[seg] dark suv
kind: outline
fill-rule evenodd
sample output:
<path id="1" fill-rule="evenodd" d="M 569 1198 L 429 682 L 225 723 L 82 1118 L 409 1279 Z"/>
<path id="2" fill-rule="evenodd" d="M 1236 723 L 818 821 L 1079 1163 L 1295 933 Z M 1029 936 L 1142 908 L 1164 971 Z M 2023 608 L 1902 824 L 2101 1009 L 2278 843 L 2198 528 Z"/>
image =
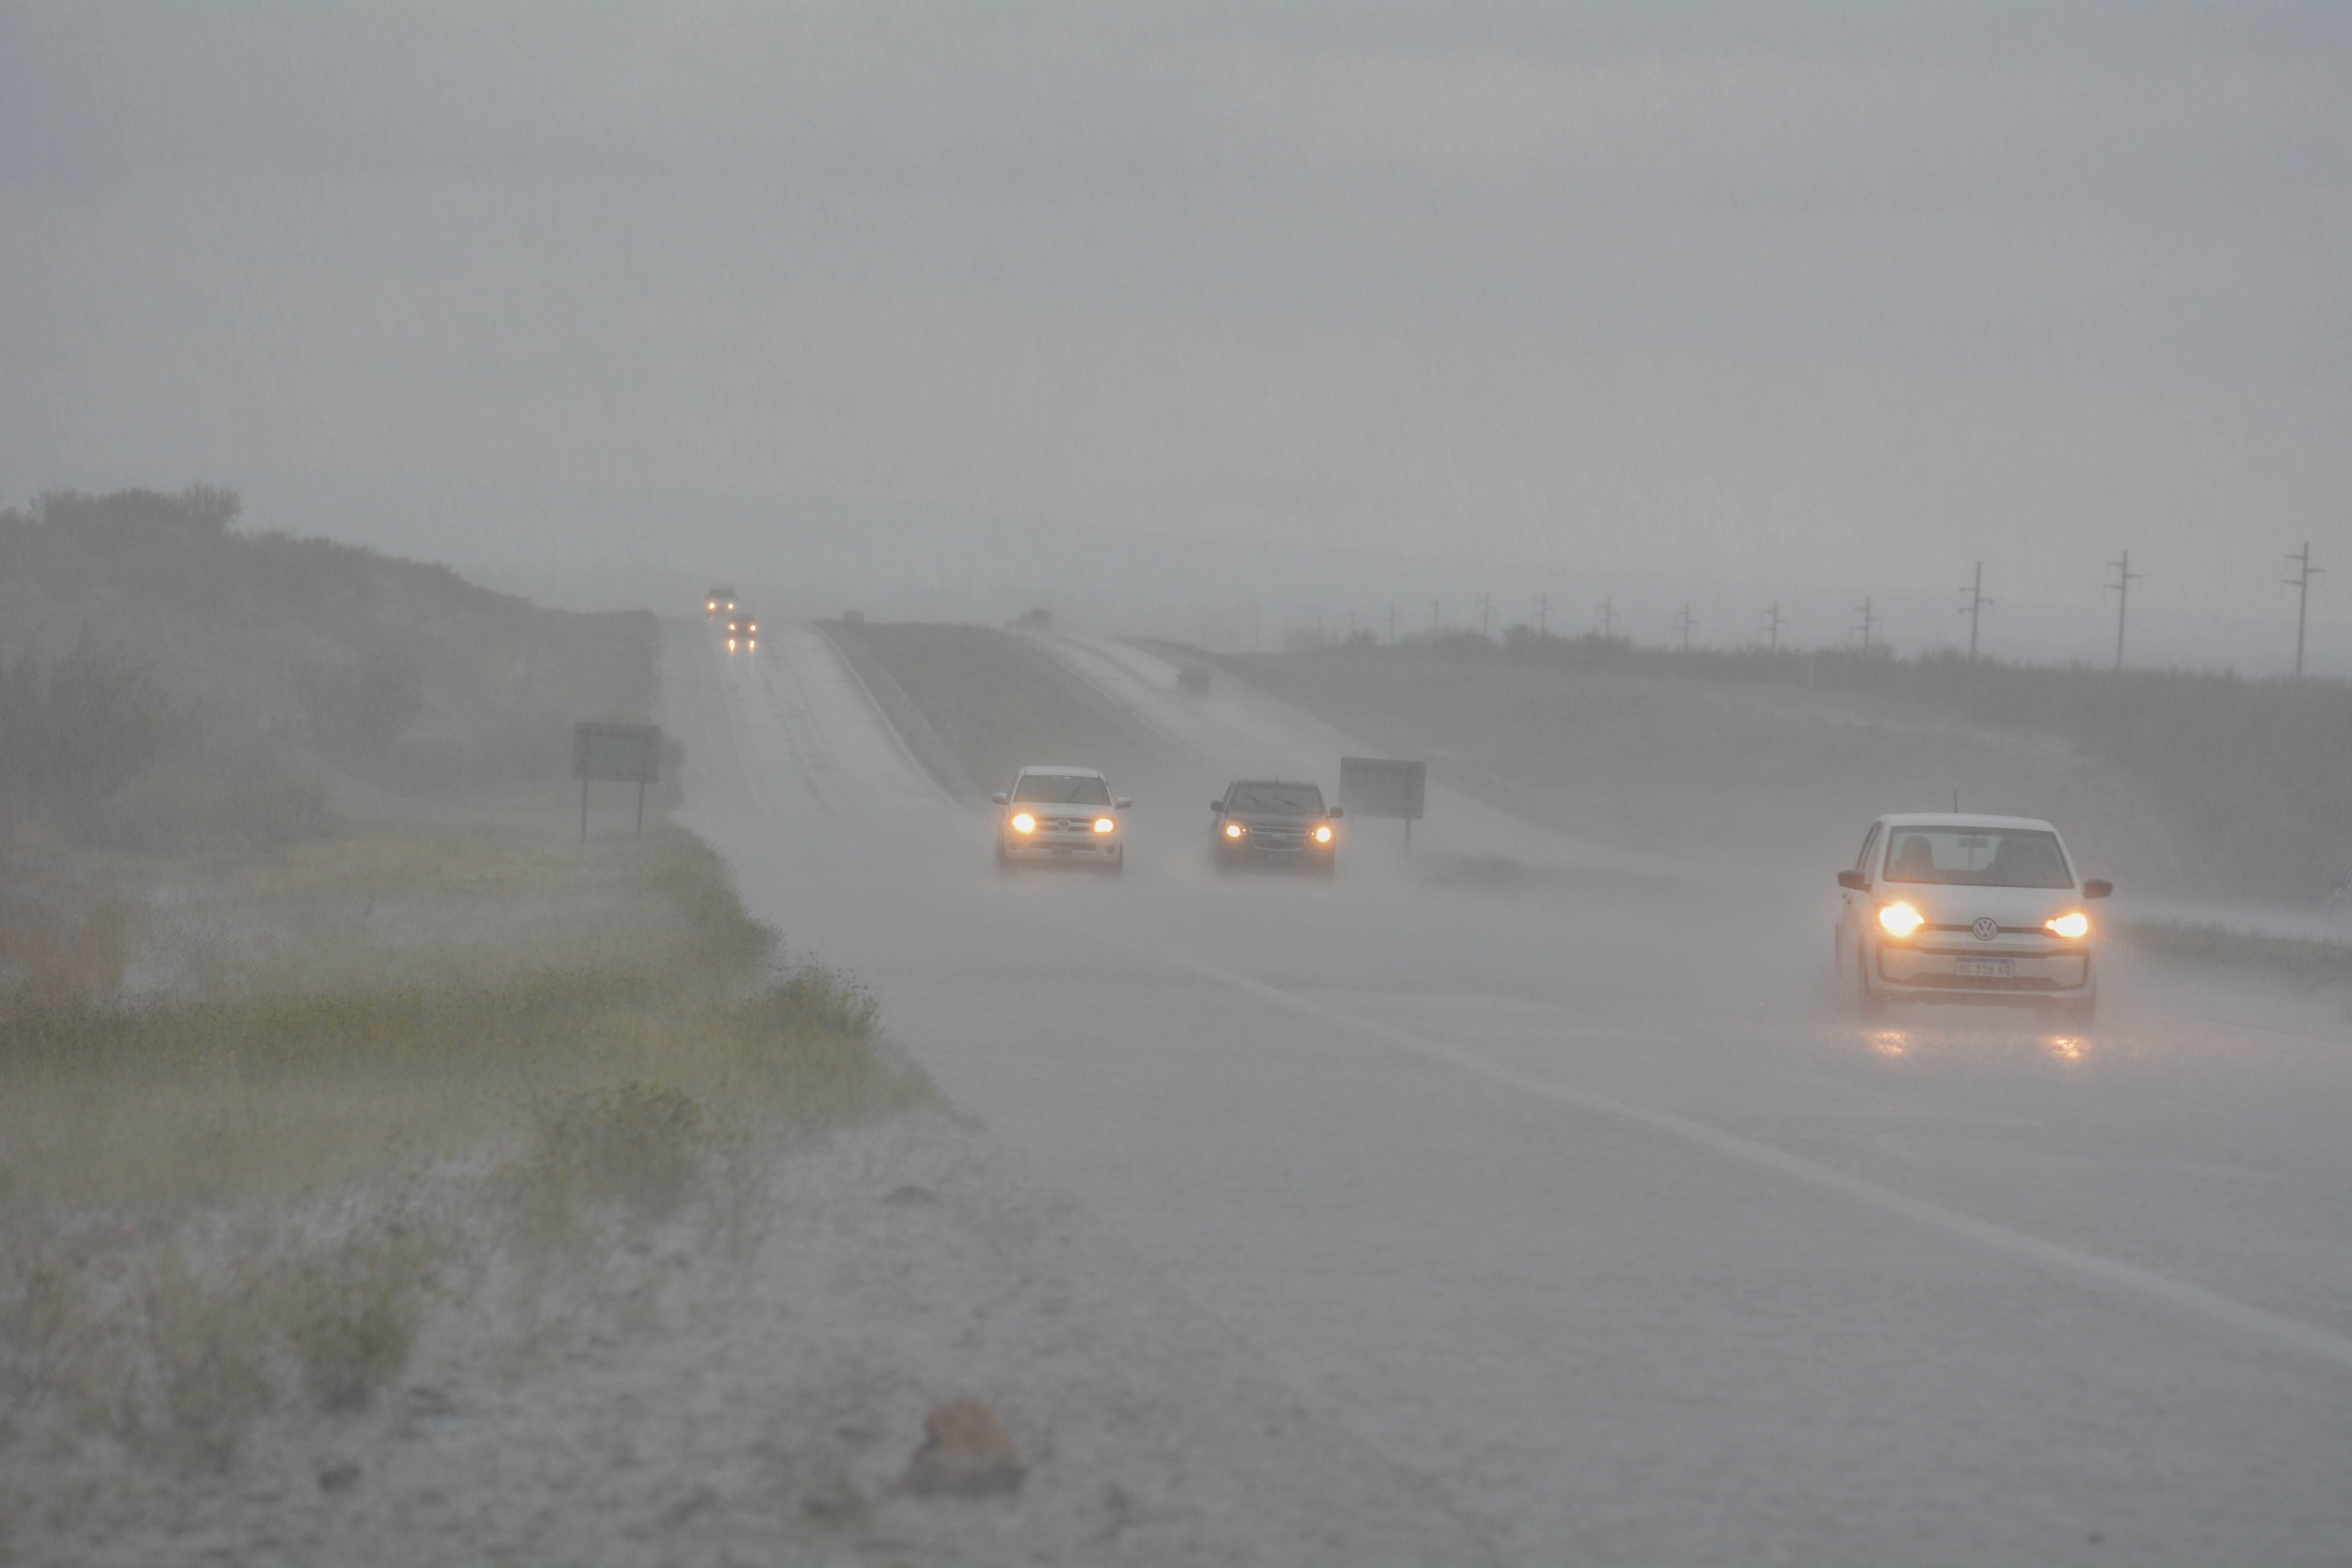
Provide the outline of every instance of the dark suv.
<path id="1" fill-rule="evenodd" d="M 1328 877 L 1335 869 L 1339 835 L 1334 824 L 1344 815 L 1340 807 L 1326 805 L 1318 784 L 1274 780 L 1244 780 L 1232 783 L 1223 796 L 1211 805 L 1215 817 L 1212 843 L 1215 867 L 1221 872 L 1249 866 L 1298 868 Z"/>

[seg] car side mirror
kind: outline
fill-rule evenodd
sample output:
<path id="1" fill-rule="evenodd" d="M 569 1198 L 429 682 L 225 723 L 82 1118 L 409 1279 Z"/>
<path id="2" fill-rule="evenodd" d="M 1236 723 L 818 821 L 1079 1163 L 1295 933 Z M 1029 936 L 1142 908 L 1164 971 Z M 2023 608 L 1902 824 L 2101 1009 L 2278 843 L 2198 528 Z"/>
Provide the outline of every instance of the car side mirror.
<path id="1" fill-rule="evenodd" d="M 1836 878 L 1838 885 L 1844 889 L 1858 891 L 1867 891 L 1869 888 L 1868 880 L 1862 871 L 1849 868 L 1837 871 Z"/>
<path id="2" fill-rule="evenodd" d="M 1336 820 L 1342 818 L 1345 815 L 1344 808 L 1338 805 L 1333 805 L 1328 808 L 1327 815 L 1329 819 Z"/>
<path id="3" fill-rule="evenodd" d="M 1114 804 L 1116 809 L 1124 810 L 1130 809 L 1133 805 L 1132 797 L 1115 797 Z"/>
<path id="4" fill-rule="evenodd" d="M 1009 804 L 1009 794 L 1005 792 L 995 792 L 991 797 L 993 803 L 1000 805 Z"/>
<path id="5" fill-rule="evenodd" d="M 1222 815 L 1224 810 L 1224 803 L 1221 800 L 1213 800 L 1209 809 L 1214 814 Z"/>
<path id="6" fill-rule="evenodd" d="M 2110 880 L 2097 879 L 2087 879 L 2083 885 L 2083 895 L 2085 900 L 2105 899 L 2113 896 L 2114 885 Z"/>

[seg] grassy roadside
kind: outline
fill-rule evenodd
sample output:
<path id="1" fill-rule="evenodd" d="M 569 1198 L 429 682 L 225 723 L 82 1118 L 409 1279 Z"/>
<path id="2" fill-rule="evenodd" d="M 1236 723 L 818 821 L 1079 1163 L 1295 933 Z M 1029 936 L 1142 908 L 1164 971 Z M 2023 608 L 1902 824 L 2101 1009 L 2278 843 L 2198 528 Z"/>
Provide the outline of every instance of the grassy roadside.
<path id="1" fill-rule="evenodd" d="M 657 1283 L 614 1284 L 661 1245 L 663 1282 L 747 1264 L 761 1245 L 778 1162 L 803 1139 L 926 1102 L 930 1086 L 878 1036 L 874 1000 L 846 976 L 781 953 L 778 933 L 751 918 L 712 848 L 665 819 L 680 756 L 674 745 L 642 839 L 603 828 L 583 842 L 566 765 L 573 720 L 650 721 L 658 679 L 649 616 L 570 616 L 484 591 L 446 570 L 319 542 L 235 533 L 233 493 L 56 495 L 0 516 L 0 1548 L 28 1510 L 64 1531 L 78 1509 L 184 1517 L 189 1471 L 219 1472 L 262 1436 L 307 1448 L 399 1380 L 422 1344 L 467 1375 L 553 1365 L 574 1335 L 615 1335 L 654 1320 Z"/>
<path id="2" fill-rule="evenodd" d="M 2283 979 L 2296 986 L 2312 989 L 2352 988 L 2352 944 L 2248 932 L 2212 923 L 2126 922 L 2116 929 L 2136 954 L 2168 962 L 2232 969 Z"/>
<path id="3" fill-rule="evenodd" d="M 66 985 L 19 988 L 0 1010 L 0 1457 L 95 1450 L 157 1485 L 229 1466 L 259 1423 L 331 1421 L 368 1405 L 465 1299 L 506 1280 L 507 1317 L 471 1312 L 471 1332 L 528 1337 L 551 1279 L 593 1303 L 600 1270 L 635 1237 L 677 1230 L 692 1254 L 740 1258 L 757 1246 L 767 1170 L 798 1139 L 929 1101 L 929 1082 L 878 1037 L 875 1001 L 851 980 L 815 963 L 782 962 L 775 932 L 749 917 L 714 852 L 680 828 L 585 847 L 496 822 L 463 828 L 390 824 L 221 868 L 157 868 L 133 895 L 129 973 L 152 987 L 108 996 Z"/>

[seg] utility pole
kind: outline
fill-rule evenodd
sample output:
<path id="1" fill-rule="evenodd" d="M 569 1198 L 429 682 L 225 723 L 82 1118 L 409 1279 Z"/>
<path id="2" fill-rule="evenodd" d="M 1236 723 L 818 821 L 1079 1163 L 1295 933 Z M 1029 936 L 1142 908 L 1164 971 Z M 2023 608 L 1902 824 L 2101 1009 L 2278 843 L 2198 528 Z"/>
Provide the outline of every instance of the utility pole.
<path id="1" fill-rule="evenodd" d="M 1780 614 L 1776 599 L 1769 607 L 1764 618 L 1768 636 L 1768 650 L 1777 654 L 1779 634 L 1786 624 Z"/>
<path id="2" fill-rule="evenodd" d="M 1979 626 L 1981 609 L 1997 603 L 1985 597 L 1982 593 L 1982 563 L 1980 560 L 1976 564 L 1971 584 L 1964 586 L 1958 591 L 1967 596 L 1967 603 L 1957 612 L 1968 616 L 1970 624 L 1968 658 L 1973 663 L 1978 657 L 1979 642 Z"/>
<path id="3" fill-rule="evenodd" d="M 1858 610 L 1860 620 L 1857 629 L 1861 638 L 1863 651 L 1869 652 L 1874 645 L 1874 630 L 1883 626 L 1883 617 L 1874 616 L 1872 598 L 1866 597 Z"/>
<path id="4" fill-rule="evenodd" d="M 2300 683 L 2304 674 L 2308 587 L 2313 577 L 2324 574 L 2324 569 L 2315 568 L 2310 564 L 2310 543 L 2306 541 L 2300 552 L 2286 557 L 2296 569 L 2295 576 L 2283 580 L 2283 584 L 2298 589 L 2298 616 L 2294 671 L 2294 679 Z"/>
<path id="5" fill-rule="evenodd" d="M 1610 639 L 1612 634 L 1613 621 L 1613 606 L 1612 599 L 1604 598 L 1600 616 L 1601 628 L 1600 635 L 1604 641 Z"/>
<path id="6" fill-rule="evenodd" d="M 2126 607 L 2129 584 L 2146 575 L 2129 569 L 2129 552 L 2126 549 L 2118 561 L 2106 563 L 2116 574 L 2116 580 L 2106 584 L 2107 590 L 2118 593 L 2118 607 L 2115 662 L 2114 668 L 2119 671 L 2123 666 Z"/>
<path id="7" fill-rule="evenodd" d="M 1397 605 L 1392 599 L 1389 604 L 1387 616 L 1390 645 L 1394 646 L 1398 640 L 1397 616 Z"/>
<path id="8" fill-rule="evenodd" d="M 1690 646 L 1690 633 L 1695 623 L 1686 603 L 1680 610 L 1677 616 L 1677 627 L 1681 648 L 1687 652 Z"/>
<path id="9" fill-rule="evenodd" d="M 1489 636 L 1490 614 L 1491 607 L 1489 595 L 1482 592 L 1478 603 L 1479 624 L 1481 639 L 1486 639 Z"/>
<path id="10" fill-rule="evenodd" d="M 1537 609 L 1538 640 L 1548 637 L 1548 593 L 1539 594 Z"/>
<path id="11" fill-rule="evenodd" d="M 1433 632 L 1438 629 L 1442 624 L 1442 597 L 1433 596 L 1431 603 L 1431 625 Z"/>

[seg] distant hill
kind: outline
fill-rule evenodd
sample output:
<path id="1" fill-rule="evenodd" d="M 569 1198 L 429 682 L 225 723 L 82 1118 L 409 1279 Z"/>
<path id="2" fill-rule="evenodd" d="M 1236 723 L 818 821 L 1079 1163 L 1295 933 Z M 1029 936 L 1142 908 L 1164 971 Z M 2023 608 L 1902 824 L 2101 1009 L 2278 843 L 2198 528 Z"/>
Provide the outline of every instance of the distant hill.
<path id="1" fill-rule="evenodd" d="M 82 641 L 146 662 L 154 681 L 185 704 L 215 770 L 261 756 L 298 763 L 330 784 L 345 778 L 410 795 L 562 774 L 568 768 L 570 729 L 575 719 L 643 720 L 651 711 L 656 679 L 653 617 L 641 613 L 588 615 L 548 609 L 467 583 L 450 570 L 322 540 L 238 531 L 236 492 L 202 487 L 181 492 L 49 493 L 25 509 L 0 510 L 0 660 L 54 659 Z"/>
<path id="2" fill-rule="evenodd" d="M 1368 647 L 1284 655 L 1225 656 L 1224 662 L 1272 690 L 1360 737 L 1475 776 L 1508 805 L 1582 835 L 1683 853 L 1839 865 L 1850 859 L 1868 821 L 1883 810 L 1947 808 L 1956 791 L 1964 808 L 2055 817 L 2084 858 L 2139 891 L 2188 899 L 2229 895 L 2315 904 L 2352 869 L 2352 685 L 2335 680 L 2244 679 L 2226 673 L 2019 665 L 1940 655 L 1905 659 L 1875 652 L 1677 651 L 1596 637 L 1540 638 L 1517 628 L 1501 644 L 1471 634 L 1417 647 Z"/>

